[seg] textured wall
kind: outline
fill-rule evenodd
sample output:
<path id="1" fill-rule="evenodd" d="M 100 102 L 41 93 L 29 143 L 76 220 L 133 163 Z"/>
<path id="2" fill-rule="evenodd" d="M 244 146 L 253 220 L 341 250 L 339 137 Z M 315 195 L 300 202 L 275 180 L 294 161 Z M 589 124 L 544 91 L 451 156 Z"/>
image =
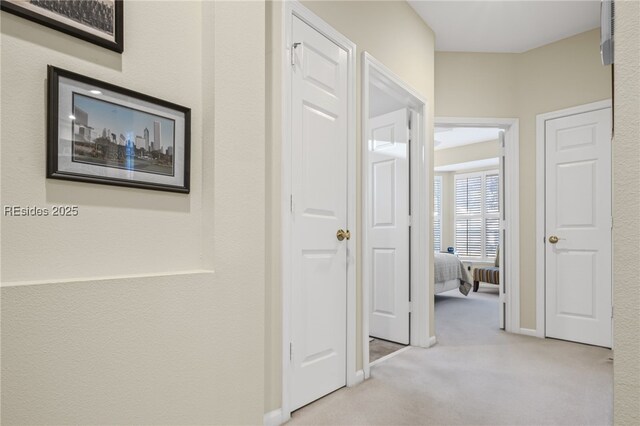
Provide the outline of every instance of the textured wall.
<path id="1" fill-rule="evenodd" d="M 215 424 L 258 424 L 262 422 L 264 394 L 264 329 L 256 326 L 264 321 L 264 202 L 265 142 L 264 2 L 125 1 L 125 52 L 122 56 L 3 12 L 2 23 L 2 203 L 30 205 L 79 204 L 80 216 L 68 219 L 2 218 L 2 424 Z M 45 80 L 48 63 L 192 107 L 192 192 L 188 195 L 45 180 Z"/>
<path id="2" fill-rule="evenodd" d="M 614 424 L 619 425 L 640 425 L 640 286 L 636 267 L 640 260 L 640 1 L 616 2 L 615 75 L 614 115 L 613 174 L 613 204 L 614 226 L 613 237 L 614 285 Z"/>
<path id="3" fill-rule="evenodd" d="M 519 54 L 497 54 L 436 52 L 436 116 L 497 117 L 520 118 L 520 266 L 521 328 L 536 329 L 535 254 L 535 191 L 536 185 L 535 166 L 535 121 L 538 114 L 610 98 L 611 94 L 611 67 L 602 67 L 599 55 L 599 30 L 594 30 Z"/>
<path id="4" fill-rule="evenodd" d="M 356 94 L 357 110 L 357 141 L 360 141 L 361 53 L 366 50 L 383 63 L 424 96 L 429 101 L 427 122 L 431 129 L 433 119 L 433 76 L 434 36 L 432 31 L 406 2 L 386 1 L 303 1 L 303 4 L 357 45 Z M 266 320 L 267 356 L 265 363 L 267 390 L 265 403 L 266 412 L 280 407 L 281 391 L 281 305 L 279 235 L 280 223 L 280 163 L 281 155 L 279 141 L 280 131 L 280 60 L 282 53 L 280 42 L 281 26 L 281 2 L 272 2 L 268 15 L 270 28 L 267 33 L 267 43 L 270 89 L 268 132 L 270 139 L 269 153 L 268 180 L 270 236 L 268 242 L 270 249 L 267 261 L 268 276 L 266 308 L 268 313 Z M 357 146 L 358 165 L 357 170 L 357 217 L 360 218 L 360 142 Z M 361 369 L 361 326 L 357 325 L 357 368 Z M 357 290 L 359 295 L 361 287 L 360 276 L 361 264 L 357 259 Z M 427 138 L 427 152 L 431 152 L 432 138 Z M 360 298 L 358 298 L 358 320 L 360 317 Z"/>
<path id="5" fill-rule="evenodd" d="M 2 11 L 2 140 L 15 142 L 2 144 L 2 203 L 43 207 L 62 204 L 79 205 L 79 215 L 73 218 L 48 217 L 44 218 L 2 217 L 2 282 L 13 282 L 96 277 L 131 274 L 161 273 L 199 268 L 202 243 L 199 231 L 201 220 L 201 162 L 194 161 L 191 168 L 192 190 L 190 195 L 132 189 L 45 179 L 46 85 L 47 63 L 192 108 L 192 158 L 197 159 L 201 157 L 202 120 L 200 82 L 201 78 L 199 2 L 166 2 L 155 6 L 135 2 L 125 5 L 125 53 L 120 55 Z M 168 250 L 166 246 L 176 239 L 185 242 L 182 250 Z M 162 53 L 157 46 L 163 46 L 173 52 L 171 56 Z M 151 17 L 156 25 L 144 25 Z M 167 79 L 176 83 L 166 85 Z M 190 48 L 178 48 L 186 44 Z"/>

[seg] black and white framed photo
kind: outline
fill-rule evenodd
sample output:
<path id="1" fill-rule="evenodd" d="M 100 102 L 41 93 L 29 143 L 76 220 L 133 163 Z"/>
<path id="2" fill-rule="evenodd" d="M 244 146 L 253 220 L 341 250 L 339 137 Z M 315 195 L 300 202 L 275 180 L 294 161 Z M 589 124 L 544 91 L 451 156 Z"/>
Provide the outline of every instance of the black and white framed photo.
<path id="1" fill-rule="evenodd" d="M 122 53 L 124 48 L 123 31 L 123 0 L 0 0 L 0 5 L 3 10 L 43 25 L 117 52 Z"/>
<path id="2" fill-rule="evenodd" d="M 190 157 L 190 109 L 165 101 L 49 65 L 48 70 L 48 122 L 47 177 L 52 178 L 188 193 L 189 189 Z"/>

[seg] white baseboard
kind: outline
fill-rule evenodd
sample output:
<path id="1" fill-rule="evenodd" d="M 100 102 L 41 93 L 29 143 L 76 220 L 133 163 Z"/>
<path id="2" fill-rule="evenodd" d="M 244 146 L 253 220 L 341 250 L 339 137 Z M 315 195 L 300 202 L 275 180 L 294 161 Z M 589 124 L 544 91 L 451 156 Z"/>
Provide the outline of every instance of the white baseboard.
<path id="1" fill-rule="evenodd" d="M 364 370 L 360 370 L 356 371 L 354 376 L 351 382 L 347 384 L 348 387 L 352 387 L 357 385 L 361 383 L 365 380 L 365 377 Z"/>
<path id="2" fill-rule="evenodd" d="M 535 337 L 545 337 L 539 335 L 537 329 L 521 328 L 519 330 L 519 334 Z"/>
<path id="3" fill-rule="evenodd" d="M 282 409 L 276 409 L 265 414 L 263 420 L 264 426 L 279 426 L 286 422 L 282 415 Z"/>
<path id="4" fill-rule="evenodd" d="M 433 346 L 437 343 L 437 339 L 436 336 L 430 336 L 428 344 L 428 347 L 432 347 Z"/>

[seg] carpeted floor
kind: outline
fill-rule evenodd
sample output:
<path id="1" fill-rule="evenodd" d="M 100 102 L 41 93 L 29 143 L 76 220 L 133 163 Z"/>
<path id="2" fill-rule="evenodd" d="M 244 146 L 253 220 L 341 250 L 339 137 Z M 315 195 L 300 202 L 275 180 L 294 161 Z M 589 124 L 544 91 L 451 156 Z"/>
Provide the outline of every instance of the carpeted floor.
<path id="1" fill-rule="evenodd" d="M 381 425 L 606 425 L 612 424 L 612 366 L 610 350 L 562 341 L 508 334 L 498 330 L 497 301 L 496 289 L 481 287 L 479 293 L 472 293 L 466 298 L 456 290 L 436 296 L 436 326 L 438 343 L 430 349 L 413 348 L 371 368 L 371 378 L 358 386 L 341 389 L 293 413 L 291 424 L 340 425 L 372 424 Z"/>
<path id="2" fill-rule="evenodd" d="M 381 358 L 401 349 L 407 347 L 404 345 L 375 338 L 369 342 L 369 362 L 373 362 Z"/>

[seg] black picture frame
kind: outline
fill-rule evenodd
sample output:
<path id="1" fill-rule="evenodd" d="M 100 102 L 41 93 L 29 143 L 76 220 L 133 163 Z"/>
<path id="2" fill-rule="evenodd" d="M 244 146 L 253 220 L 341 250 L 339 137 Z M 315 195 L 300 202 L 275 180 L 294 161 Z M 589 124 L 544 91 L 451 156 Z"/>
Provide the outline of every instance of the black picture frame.
<path id="1" fill-rule="evenodd" d="M 53 66 L 48 64 L 47 135 L 47 178 L 184 193 L 190 192 L 191 109 L 186 107 Z M 162 134 L 169 134 L 170 146 L 162 145 Z M 91 127 L 95 123 L 110 123 L 115 125 L 107 130 L 106 126 Z M 141 132 L 140 123 L 152 123 Z M 155 138 L 150 142 L 152 130 Z M 135 136 L 142 132 L 146 137 Z M 99 136 L 93 137 L 94 131 Z"/>
<path id="2" fill-rule="evenodd" d="M 123 25 L 124 21 L 123 0 L 114 0 L 114 5 L 113 36 L 109 38 L 102 37 L 90 32 L 91 28 L 88 24 L 80 22 L 74 22 L 74 20 L 69 18 L 65 19 L 64 15 L 52 13 L 44 8 L 32 5 L 27 3 L 28 7 L 21 5 L 25 1 L 7 0 L 0 0 L 0 9 L 26 19 L 97 45 L 110 50 L 120 53 L 124 52 L 124 36 Z M 60 2 L 69 6 L 78 5 L 82 2 L 66 1 Z M 41 13 L 38 9 L 42 9 Z"/>

